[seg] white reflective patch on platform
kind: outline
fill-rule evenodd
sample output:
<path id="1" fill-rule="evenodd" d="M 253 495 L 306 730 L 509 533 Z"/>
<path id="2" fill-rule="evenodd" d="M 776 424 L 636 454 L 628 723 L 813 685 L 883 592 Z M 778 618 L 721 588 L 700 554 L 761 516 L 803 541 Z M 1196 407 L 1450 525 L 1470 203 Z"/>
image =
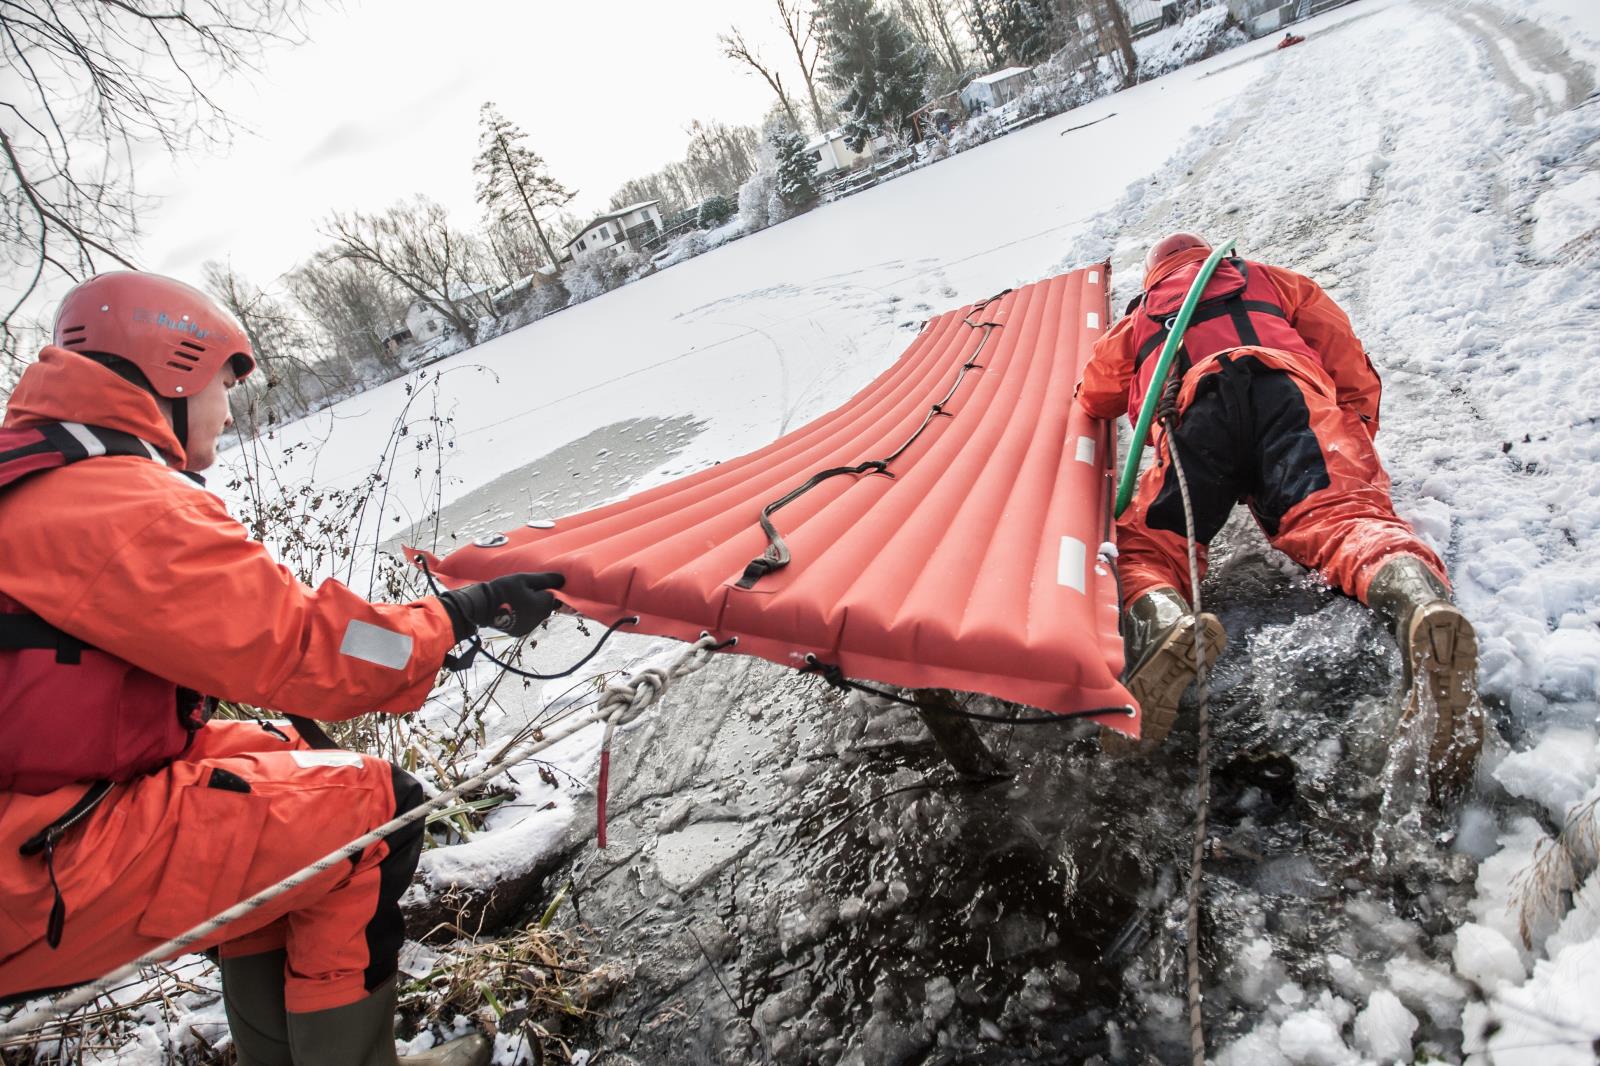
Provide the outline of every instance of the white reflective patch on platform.
<path id="1" fill-rule="evenodd" d="M 1097 312 L 1088 312 L 1086 318 L 1087 329 L 1098 329 L 1100 325 L 1100 318 Z"/>
<path id="2" fill-rule="evenodd" d="M 1081 436 L 1077 439 L 1075 461 L 1091 465 L 1095 462 L 1096 445 L 1094 439 L 1086 436 Z"/>
<path id="3" fill-rule="evenodd" d="M 84 425 L 70 422 L 64 422 L 60 425 L 84 448 L 88 457 L 96 457 L 106 455 L 106 447 Z"/>
<path id="4" fill-rule="evenodd" d="M 1081 593 L 1086 592 L 1086 546 L 1084 542 L 1075 538 L 1064 536 L 1060 538 L 1057 579 L 1059 585 L 1071 588 Z"/>
<path id="5" fill-rule="evenodd" d="M 396 670 L 403 670 L 410 660 L 413 644 L 412 636 L 393 631 L 359 620 L 351 620 L 348 624 L 340 648 L 342 655 Z"/>
<path id="6" fill-rule="evenodd" d="M 1098 284 L 1100 277 L 1098 270 L 1092 270 L 1088 272 L 1087 281 L 1090 284 Z"/>
<path id="7" fill-rule="evenodd" d="M 361 766 L 363 756 L 352 752 L 327 750 L 294 750 L 289 753 L 299 766 L 303 768 L 343 766 Z"/>

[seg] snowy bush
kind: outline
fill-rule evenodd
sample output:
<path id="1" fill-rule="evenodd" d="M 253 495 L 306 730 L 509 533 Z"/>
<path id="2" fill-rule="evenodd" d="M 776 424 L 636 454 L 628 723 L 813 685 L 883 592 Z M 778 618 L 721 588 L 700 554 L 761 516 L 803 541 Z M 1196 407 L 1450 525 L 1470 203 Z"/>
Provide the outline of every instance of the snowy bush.
<path id="1" fill-rule="evenodd" d="M 1215 55 L 1248 41 L 1248 35 L 1231 17 L 1225 4 L 1205 8 L 1176 26 L 1153 35 L 1145 41 L 1135 45 L 1140 57 L 1138 80 L 1145 81 L 1160 77 L 1181 67 Z"/>
<path id="2" fill-rule="evenodd" d="M 652 264 L 639 253 L 626 249 L 608 249 L 581 256 L 563 270 L 560 281 L 567 291 L 569 305 L 586 301 L 618 287 L 648 271 Z"/>

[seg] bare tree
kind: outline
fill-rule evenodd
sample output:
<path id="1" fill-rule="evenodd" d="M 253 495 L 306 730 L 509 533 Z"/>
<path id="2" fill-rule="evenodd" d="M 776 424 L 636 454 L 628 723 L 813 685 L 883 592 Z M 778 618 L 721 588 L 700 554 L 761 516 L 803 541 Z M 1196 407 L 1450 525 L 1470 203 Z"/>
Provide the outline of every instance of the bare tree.
<path id="1" fill-rule="evenodd" d="M 793 129 L 802 128 L 795 114 L 792 103 L 782 84 L 781 74 L 763 62 L 757 50 L 751 48 L 744 39 L 742 31 L 735 27 L 727 33 L 719 35 L 718 39 L 726 57 L 745 64 L 761 76 L 775 93 Z"/>
<path id="2" fill-rule="evenodd" d="M 482 248 L 474 239 L 451 227 L 443 205 L 419 195 L 413 201 L 396 204 L 380 214 L 336 213 L 327 221 L 325 233 L 334 241 L 333 258 L 363 264 L 382 274 L 413 301 L 433 309 L 470 343 L 476 343 L 478 316 L 493 313 L 487 297 Z"/>
<path id="3" fill-rule="evenodd" d="M 493 103 L 485 103 L 480 110 L 480 151 L 473 167 L 479 178 L 477 196 L 479 203 L 502 220 L 530 223 L 553 268 L 559 261 L 540 216 L 564 206 L 577 195 L 551 177 L 544 159 L 525 145 L 526 133 L 499 114 Z"/>
<path id="4" fill-rule="evenodd" d="M 903 19 L 917 37 L 935 58 L 938 67 L 942 68 L 948 76 L 945 81 L 952 88 L 969 69 L 965 53 L 958 41 L 951 21 L 950 0 L 898 0 L 897 7 Z"/>
<path id="5" fill-rule="evenodd" d="M 0 355 L 15 361 L 28 301 L 51 279 L 77 280 L 110 266 L 133 267 L 140 203 L 133 179 L 135 155 L 151 146 L 176 154 L 196 145 L 225 141 L 231 130 L 230 117 L 207 89 L 229 73 L 256 70 L 266 45 L 299 37 L 300 0 L 2 0 L 0 8 L 0 138 L 0 242 L 6 271 L 18 274 L 17 295 L 0 306 Z"/>
<path id="6" fill-rule="evenodd" d="M 1121 87 L 1125 89 L 1136 82 L 1138 70 L 1138 58 L 1133 46 L 1131 30 L 1122 3 L 1117 0 L 1089 0 L 1090 7 L 1094 9 L 1101 28 L 1101 37 L 1107 44 L 1116 49 L 1123 69 Z"/>
<path id="7" fill-rule="evenodd" d="M 805 83 L 817 132 L 824 132 L 830 125 L 826 117 L 833 110 L 824 108 L 819 99 L 817 87 L 818 76 L 817 70 L 821 55 L 820 43 L 816 35 L 816 16 L 805 0 L 776 0 L 781 22 L 795 54 L 796 61 Z M 802 128 L 796 123 L 795 130 Z"/>
<path id="8" fill-rule="evenodd" d="M 203 265 L 204 286 L 243 324 L 258 363 L 258 371 L 239 386 L 243 396 L 234 398 L 235 417 L 247 433 L 304 415 L 322 399 L 355 382 L 356 377 L 346 362 L 338 358 L 315 358 L 309 327 L 288 302 L 267 292 L 247 280 L 228 263 L 209 261 Z"/>
<path id="9" fill-rule="evenodd" d="M 407 301 L 387 278 L 368 264 L 338 257 L 336 252 L 329 249 L 295 270 L 287 278 L 289 290 L 308 316 L 325 359 L 337 358 L 392 367 L 393 357 L 385 341 L 402 327 Z"/>

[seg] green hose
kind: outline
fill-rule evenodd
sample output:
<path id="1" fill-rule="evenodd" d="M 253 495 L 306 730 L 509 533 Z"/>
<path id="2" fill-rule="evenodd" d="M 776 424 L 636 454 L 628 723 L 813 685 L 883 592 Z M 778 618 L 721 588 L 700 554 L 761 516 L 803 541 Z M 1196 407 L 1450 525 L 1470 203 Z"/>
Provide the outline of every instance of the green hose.
<path id="1" fill-rule="evenodd" d="M 1115 514 L 1119 518 L 1131 500 L 1137 479 L 1140 459 L 1170 368 L 1187 327 L 1203 291 L 1221 260 L 1234 250 L 1236 240 L 1230 239 L 1212 251 L 1198 273 L 1173 321 L 1158 360 L 1153 379 L 1144 397 L 1125 461 L 1117 492 Z"/>

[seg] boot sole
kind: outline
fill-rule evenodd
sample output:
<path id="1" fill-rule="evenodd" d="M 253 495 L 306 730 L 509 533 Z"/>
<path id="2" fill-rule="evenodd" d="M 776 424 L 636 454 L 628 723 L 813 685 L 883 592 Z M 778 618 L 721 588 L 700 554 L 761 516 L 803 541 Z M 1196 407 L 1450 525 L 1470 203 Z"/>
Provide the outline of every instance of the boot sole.
<path id="1" fill-rule="evenodd" d="M 1209 612 L 1181 623 L 1137 665 L 1127 681 L 1127 688 L 1141 709 L 1141 738 L 1135 739 L 1107 729 L 1101 733 L 1102 749 L 1112 755 L 1146 754 L 1159 748 L 1175 724 L 1181 697 L 1197 676 L 1195 647 L 1197 621 L 1204 626 L 1205 659 L 1208 672 L 1226 647 L 1226 633 L 1219 619 Z"/>
<path id="2" fill-rule="evenodd" d="M 1483 711 L 1476 697 L 1477 641 L 1473 625 L 1453 604 L 1438 602 L 1418 609 L 1410 622 L 1407 646 L 1412 680 L 1400 722 L 1401 729 L 1419 715 L 1424 694 L 1436 710 L 1435 733 L 1429 741 L 1427 776 L 1435 798 L 1470 782 L 1483 744 Z"/>

